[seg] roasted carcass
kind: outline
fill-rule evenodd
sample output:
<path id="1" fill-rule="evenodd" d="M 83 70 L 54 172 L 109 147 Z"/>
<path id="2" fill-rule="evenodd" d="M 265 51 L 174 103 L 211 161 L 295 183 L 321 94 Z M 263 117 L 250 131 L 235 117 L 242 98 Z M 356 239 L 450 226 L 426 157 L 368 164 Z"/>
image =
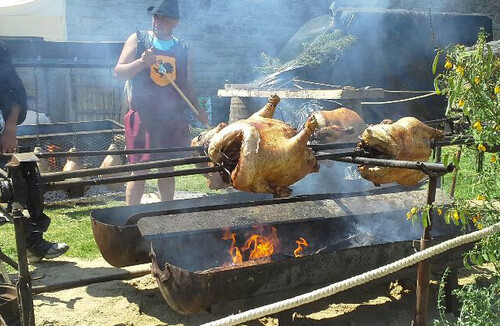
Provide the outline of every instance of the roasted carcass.
<path id="1" fill-rule="evenodd" d="M 312 142 L 320 144 L 329 143 L 352 142 L 358 142 L 358 136 L 362 134 L 366 127 L 364 120 L 354 111 L 343 107 L 330 111 L 318 111 L 313 114 L 318 124 L 318 128 L 315 132 L 312 138 Z"/>
<path id="2" fill-rule="evenodd" d="M 50 172 L 50 165 L 47 159 L 45 158 L 39 158 L 39 160 L 37 163 L 40 173 L 46 173 Z M 41 147 L 35 147 L 33 151 L 34 153 L 35 154 L 41 154 L 43 153 Z"/>
<path id="3" fill-rule="evenodd" d="M 389 120 L 385 120 L 379 124 L 370 126 L 361 134 L 361 141 L 358 148 L 370 157 L 379 158 L 427 162 L 431 152 L 430 143 L 432 139 L 441 139 L 443 135 L 442 131 L 433 128 L 426 125 L 417 119 L 412 117 L 404 117 L 395 122 Z M 423 172 L 416 170 L 361 165 L 358 168 L 362 177 L 373 182 L 376 185 L 395 182 L 405 186 L 412 186 L 416 184 L 426 176 Z"/>
<path id="4" fill-rule="evenodd" d="M 63 167 L 63 172 L 69 172 L 79 170 L 81 170 L 85 168 L 79 157 L 74 156 L 68 156 L 65 164 Z M 88 188 L 83 186 L 76 185 L 66 189 L 69 198 L 83 197 Z M 80 178 L 71 178 L 67 181 L 82 181 L 87 179 L 85 178 Z M 67 152 L 75 152 L 77 151 L 75 147 L 73 147 Z"/>
<path id="5" fill-rule="evenodd" d="M 122 165 L 122 160 L 120 156 L 121 155 L 114 155 L 108 154 L 104 159 L 100 166 L 100 168 L 105 168 L 109 167 Z M 121 183 L 107 184 L 106 187 L 111 190 L 115 191 L 122 190 L 125 185 L 122 181 Z M 128 175 L 130 174 L 124 173 L 117 173 L 113 174 L 110 174 L 101 176 L 100 174 L 99 178 L 106 177 L 123 177 Z M 108 151 L 115 151 L 117 150 L 117 146 L 113 143 L 109 145 Z"/>
<path id="6" fill-rule="evenodd" d="M 191 146 L 196 147 L 200 146 L 208 149 L 210 142 L 215 135 L 221 130 L 227 126 L 227 123 L 221 122 L 214 128 L 209 130 L 202 133 L 196 137 L 191 141 Z M 226 179 L 224 182 L 222 173 L 215 172 L 205 173 L 204 175 L 207 180 L 208 186 L 211 189 L 221 189 L 226 188 L 230 186 L 228 177 L 224 178 Z M 211 162 L 206 163 L 198 163 L 195 165 L 199 168 L 206 167 L 212 167 L 215 165 Z"/>
<path id="7" fill-rule="evenodd" d="M 272 119 L 276 106 L 281 99 L 275 94 L 264 107 L 249 118 L 234 122 L 216 133 L 210 142 L 208 149 L 208 155 L 215 164 L 224 166 L 230 176 L 230 182 L 234 188 L 245 191 L 263 193 L 271 193 L 276 197 L 283 197 L 291 195 L 291 191 L 288 187 L 311 172 L 317 172 L 319 168 L 312 150 L 307 147 L 307 143 L 317 126 L 316 120 L 312 115 L 308 120 L 300 133 L 280 120 Z"/>

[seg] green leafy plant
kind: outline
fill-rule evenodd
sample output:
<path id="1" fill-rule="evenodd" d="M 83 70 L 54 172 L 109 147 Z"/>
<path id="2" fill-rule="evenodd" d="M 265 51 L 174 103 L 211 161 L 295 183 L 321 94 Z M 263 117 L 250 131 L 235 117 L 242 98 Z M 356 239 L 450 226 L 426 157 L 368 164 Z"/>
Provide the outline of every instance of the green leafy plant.
<path id="1" fill-rule="evenodd" d="M 447 97 L 448 102 L 446 116 L 455 119 L 462 127 L 460 136 L 465 136 L 474 140 L 472 145 L 461 147 L 464 158 L 477 165 L 475 169 L 469 169 L 464 173 L 463 169 L 458 169 L 457 184 L 463 185 L 466 190 L 456 197 L 454 204 L 445 211 L 444 216 L 446 223 L 462 224 L 465 228 L 471 226 L 480 229 L 500 222 L 500 182 L 498 177 L 500 170 L 497 154 L 500 143 L 500 58 L 495 58 L 492 49 L 486 42 L 487 35 L 481 30 L 475 47 L 467 48 L 462 45 L 452 45 L 443 50 L 438 51 L 433 64 L 433 72 L 436 74 L 440 58 L 444 54 L 445 60 L 442 72 L 437 74 L 434 81 L 436 92 Z M 467 285 L 455 291 L 461 303 L 461 313 L 455 325 L 500 325 L 500 283 L 497 276 L 493 284 L 487 287 L 481 287 L 476 284 Z M 500 233 L 479 241 L 464 257 L 464 265 L 469 268 L 473 265 L 481 265 L 487 262 L 492 263 L 498 275 L 500 256 Z M 441 314 L 441 319 L 434 324 L 451 325 Z M 449 151 L 445 157 L 456 157 L 455 153 Z M 421 211 L 417 207 L 414 212 Z"/>
<path id="2" fill-rule="evenodd" d="M 470 126 L 463 131 L 468 135 L 473 136 L 480 151 L 484 151 L 498 144 L 500 137 L 500 58 L 495 58 L 492 49 L 486 42 L 486 33 L 480 32 L 476 46 L 471 49 L 458 45 L 449 46 L 444 52 L 445 56 L 444 70 L 436 76 L 434 84 L 437 93 L 445 95 L 448 99 L 448 105 L 446 113 L 447 117 L 460 118 L 459 123 L 465 123 Z M 444 51 L 438 51 L 433 64 L 433 71 L 436 72 L 439 60 Z"/>

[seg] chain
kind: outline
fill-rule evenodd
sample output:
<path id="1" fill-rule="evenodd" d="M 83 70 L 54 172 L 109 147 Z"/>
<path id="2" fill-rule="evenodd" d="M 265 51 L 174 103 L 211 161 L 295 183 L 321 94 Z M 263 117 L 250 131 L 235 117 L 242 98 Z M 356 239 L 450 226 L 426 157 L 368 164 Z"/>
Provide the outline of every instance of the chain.
<path id="1" fill-rule="evenodd" d="M 33 67 L 34 81 L 35 99 L 35 103 L 36 123 L 36 131 L 37 129 L 36 138 L 36 143 L 38 147 L 41 147 L 40 135 L 39 120 L 39 112 L 38 93 L 38 79 L 36 69 L 37 68 Z"/>

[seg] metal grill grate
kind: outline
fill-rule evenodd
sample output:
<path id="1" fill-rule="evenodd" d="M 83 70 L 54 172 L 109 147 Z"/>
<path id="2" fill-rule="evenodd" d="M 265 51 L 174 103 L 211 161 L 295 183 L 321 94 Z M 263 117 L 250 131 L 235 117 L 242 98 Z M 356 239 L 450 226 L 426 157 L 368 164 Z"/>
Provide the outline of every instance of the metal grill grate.
<path id="1" fill-rule="evenodd" d="M 54 152 L 67 151 L 74 146 L 79 151 L 106 151 L 113 142 L 117 145 L 118 149 L 123 149 L 125 144 L 124 137 L 124 126 L 112 120 L 103 120 L 101 121 L 93 121 L 45 124 L 33 125 L 22 125 L 18 127 L 17 134 L 19 147 L 24 147 L 31 150 L 38 146 L 42 148 L 42 152 L 49 152 L 52 147 Z M 99 167 L 105 157 L 97 156 L 81 157 L 82 162 L 86 167 L 91 168 Z M 50 165 L 52 171 L 61 171 L 67 159 L 62 157 L 60 158 L 49 158 Z M 125 161 L 125 157 L 122 157 L 122 161 Z"/>

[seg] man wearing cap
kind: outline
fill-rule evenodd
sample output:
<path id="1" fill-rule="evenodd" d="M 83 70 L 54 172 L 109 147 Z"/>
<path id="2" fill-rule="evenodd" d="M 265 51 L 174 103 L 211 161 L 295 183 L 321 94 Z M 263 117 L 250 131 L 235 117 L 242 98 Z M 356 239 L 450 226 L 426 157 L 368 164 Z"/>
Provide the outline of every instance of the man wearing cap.
<path id="1" fill-rule="evenodd" d="M 200 119 L 203 123 L 207 123 L 206 114 L 199 107 L 188 82 L 188 59 L 187 46 L 172 34 L 179 21 L 179 10 L 177 0 L 159 0 L 155 5 L 147 9 L 148 13 L 152 15 L 152 31 L 138 31 L 129 36 L 124 46 L 115 69 L 116 77 L 130 82 L 128 95 L 129 109 L 124 119 L 126 144 L 127 149 L 147 149 L 185 146 L 189 145 L 189 127 L 185 111 L 187 106 L 184 100 L 172 84 L 172 80 L 197 108 L 200 113 Z M 126 205 L 132 205 L 139 204 L 144 190 L 145 180 L 127 182 L 126 197 Z M 164 201 L 173 199 L 175 184 L 175 178 L 158 179 L 158 189 L 160 193 L 160 199 Z M 165 159 L 179 157 L 174 153 L 162 153 L 158 154 L 132 154 L 127 156 L 131 164 L 153 160 Z M 164 168 L 159 172 L 173 171 L 173 168 Z M 138 171 L 133 174 L 144 174 L 146 171 Z"/>

